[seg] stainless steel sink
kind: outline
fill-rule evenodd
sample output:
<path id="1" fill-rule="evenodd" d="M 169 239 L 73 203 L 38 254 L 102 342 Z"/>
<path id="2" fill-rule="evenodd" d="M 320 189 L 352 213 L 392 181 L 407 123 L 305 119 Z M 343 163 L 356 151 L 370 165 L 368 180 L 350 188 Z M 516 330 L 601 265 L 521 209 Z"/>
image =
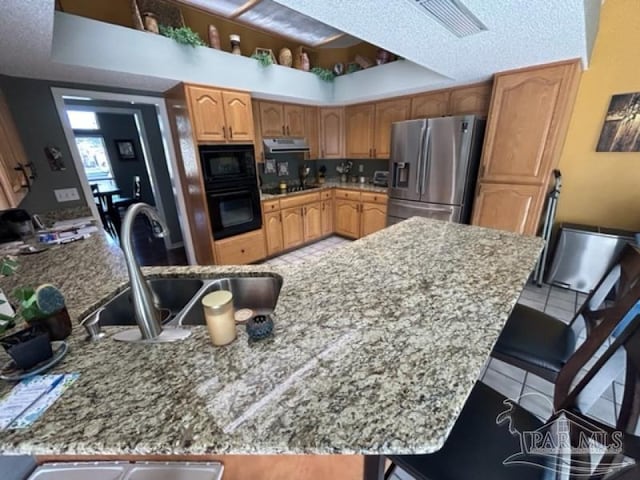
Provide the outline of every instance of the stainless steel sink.
<path id="1" fill-rule="evenodd" d="M 203 286 L 204 282 L 199 279 L 171 278 L 151 279 L 149 284 L 162 309 L 166 309 L 167 315 L 162 323 L 168 323 L 188 304 Z M 130 288 L 127 288 L 103 306 L 99 322 L 100 326 L 115 326 L 136 325 Z"/>
<path id="2" fill-rule="evenodd" d="M 205 321 L 201 301 L 206 294 L 219 290 L 228 290 L 233 294 L 234 306 L 236 310 L 244 308 L 252 309 L 256 314 L 267 315 L 271 314 L 275 308 L 283 281 L 281 276 L 263 276 L 259 277 L 232 277 L 212 280 L 207 282 L 185 309 L 177 318 L 178 325 L 204 325 Z"/>

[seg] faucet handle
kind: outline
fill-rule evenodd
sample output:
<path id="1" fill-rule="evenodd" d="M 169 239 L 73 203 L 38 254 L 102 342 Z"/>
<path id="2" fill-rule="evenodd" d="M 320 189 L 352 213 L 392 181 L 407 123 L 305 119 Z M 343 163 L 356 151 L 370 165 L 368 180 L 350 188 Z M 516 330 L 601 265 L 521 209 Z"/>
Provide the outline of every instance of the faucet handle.
<path id="1" fill-rule="evenodd" d="M 105 309 L 100 307 L 97 311 L 82 320 L 81 325 L 84 327 L 88 334 L 87 341 L 97 341 L 102 339 L 105 335 L 101 330 L 100 322 L 99 322 L 101 314 Z"/>

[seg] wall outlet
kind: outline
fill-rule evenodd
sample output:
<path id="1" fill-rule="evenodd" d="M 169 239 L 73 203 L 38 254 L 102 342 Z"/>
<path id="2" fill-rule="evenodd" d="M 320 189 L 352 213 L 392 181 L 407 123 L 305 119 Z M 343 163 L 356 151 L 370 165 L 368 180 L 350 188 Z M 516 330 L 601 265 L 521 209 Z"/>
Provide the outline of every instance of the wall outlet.
<path id="1" fill-rule="evenodd" d="M 55 189 L 54 191 L 56 198 L 57 202 L 66 202 L 80 200 L 79 194 L 77 188 L 67 188 L 65 189 Z"/>

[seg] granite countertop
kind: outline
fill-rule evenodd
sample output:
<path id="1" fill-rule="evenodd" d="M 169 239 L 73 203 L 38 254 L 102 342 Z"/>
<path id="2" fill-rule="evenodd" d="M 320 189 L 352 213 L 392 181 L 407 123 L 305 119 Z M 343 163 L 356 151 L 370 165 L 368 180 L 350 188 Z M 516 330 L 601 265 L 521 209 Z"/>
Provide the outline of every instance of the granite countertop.
<path id="1" fill-rule="evenodd" d="M 291 196 L 312 193 L 333 188 L 347 189 L 349 190 L 373 192 L 382 193 L 386 194 L 388 190 L 387 187 L 382 187 L 371 184 L 352 183 L 335 181 L 327 181 L 316 188 L 294 192 L 279 194 L 273 194 L 261 193 L 261 200 L 279 199 L 287 196 Z"/>
<path id="2" fill-rule="evenodd" d="M 79 380 L 28 430 L 0 432 L 0 451 L 39 454 L 169 454 L 322 453 L 401 454 L 434 452 L 443 444 L 537 258 L 542 245 L 541 239 L 415 217 L 335 250 L 326 256 L 294 266 L 160 267 L 145 269 L 149 275 L 217 277 L 230 274 L 253 275 L 259 272 L 282 275 L 284 283 L 274 315 L 276 335 L 261 342 L 249 343 L 243 328 L 235 342 L 224 348 L 210 346 L 205 327 L 195 326 L 191 338 L 177 343 L 149 345 L 121 344 L 109 339 L 93 344 L 84 342 L 84 331 L 77 325 L 70 339 L 70 352 L 53 372 L 80 372 Z M 62 288 L 75 321 L 122 286 L 125 279 L 122 257 L 99 236 L 48 254 L 51 264 L 25 263 L 20 273 L 24 281 L 52 281 Z M 193 431 L 193 441 L 188 447 L 180 443 L 186 428 Z M 2 384 L 0 394 L 10 391 L 10 385 Z M 111 327 L 104 330 L 110 334 L 122 328 Z"/>

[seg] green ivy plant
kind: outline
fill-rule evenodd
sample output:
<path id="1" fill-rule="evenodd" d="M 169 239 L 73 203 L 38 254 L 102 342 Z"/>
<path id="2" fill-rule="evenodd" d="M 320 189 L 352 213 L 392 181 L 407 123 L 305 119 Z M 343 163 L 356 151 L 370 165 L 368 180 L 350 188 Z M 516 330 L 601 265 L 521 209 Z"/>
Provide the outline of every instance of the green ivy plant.
<path id="1" fill-rule="evenodd" d="M 160 34 L 172 39 L 181 44 L 193 47 L 200 46 L 205 46 L 205 44 L 197 33 L 192 30 L 188 27 L 175 28 L 170 26 L 160 25 L 159 30 Z"/>
<path id="2" fill-rule="evenodd" d="M 335 78 L 335 74 L 330 70 L 325 68 L 317 67 L 312 67 L 311 72 L 318 76 L 321 80 L 328 82 L 333 82 Z"/>
<path id="3" fill-rule="evenodd" d="M 273 59 L 271 55 L 266 53 L 255 53 L 251 55 L 251 58 L 257 60 L 264 68 L 273 64 Z"/>

